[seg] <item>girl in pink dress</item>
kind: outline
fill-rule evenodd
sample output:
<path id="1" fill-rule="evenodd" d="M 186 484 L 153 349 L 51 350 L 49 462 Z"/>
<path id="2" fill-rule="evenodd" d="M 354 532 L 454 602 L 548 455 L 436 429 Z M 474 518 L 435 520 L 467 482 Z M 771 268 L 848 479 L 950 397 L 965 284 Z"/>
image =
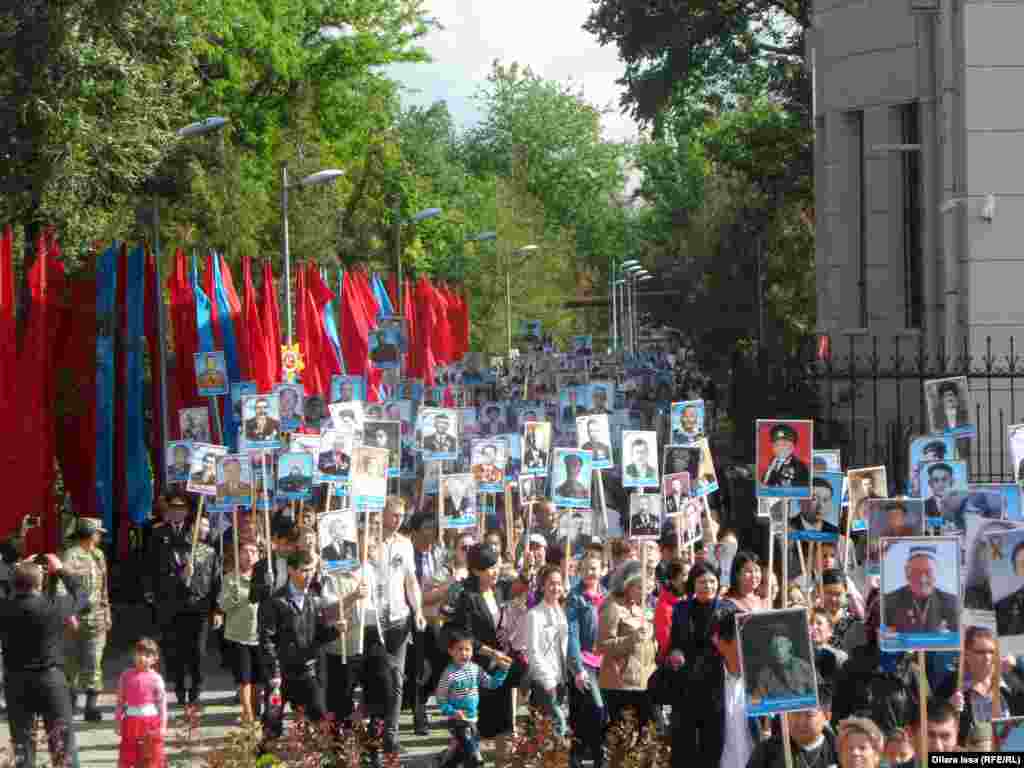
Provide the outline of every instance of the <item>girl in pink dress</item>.
<path id="1" fill-rule="evenodd" d="M 159 658 L 159 647 L 153 639 L 143 637 L 135 645 L 134 668 L 124 671 L 120 678 L 115 716 L 115 727 L 121 738 L 118 764 L 119 768 L 135 768 L 140 765 L 149 768 L 161 768 L 164 764 L 164 741 L 167 725 L 167 706 L 164 680 L 156 670 Z"/>

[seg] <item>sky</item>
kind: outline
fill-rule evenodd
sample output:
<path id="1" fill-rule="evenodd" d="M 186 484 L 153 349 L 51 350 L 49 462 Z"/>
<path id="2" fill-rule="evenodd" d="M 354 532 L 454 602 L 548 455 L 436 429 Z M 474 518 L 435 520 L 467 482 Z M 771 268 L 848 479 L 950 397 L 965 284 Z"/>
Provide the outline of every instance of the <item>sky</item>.
<path id="1" fill-rule="evenodd" d="M 427 0 L 428 15 L 437 19 L 444 28 L 432 31 L 421 43 L 435 61 L 431 64 L 393 64 L 387 71 L 408 89 L 403 98 L 404 105 L 428 106 L 437 101 L 445 101 L 457 125 L 468 128 L 480 120 L 480 111 L 472 97 L 485 83 L 495 58 L 507 65 L 514 61 L 529 67 L 540 77 L 581 87 L 586 100 L 598 107 L 612 106 L 613 113 L 605 116 L 603 123 L 606 140 L 634 139 L 638 129 L 633 121 L 619 112 L 620 87 L 614 82 L 624 71 L 614 46 L 601 47 L 593 36 L 581 29 L 591 5 L 589 0 Z"/>

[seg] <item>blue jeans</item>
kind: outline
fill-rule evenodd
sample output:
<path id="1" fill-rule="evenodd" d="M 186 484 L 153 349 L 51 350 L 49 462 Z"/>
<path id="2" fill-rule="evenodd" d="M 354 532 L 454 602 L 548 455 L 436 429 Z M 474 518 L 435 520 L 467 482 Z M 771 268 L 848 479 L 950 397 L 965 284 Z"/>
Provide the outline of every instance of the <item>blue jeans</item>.
<path id="1" fill-rule="evenodd" d="M 559 685 L 552 691 L 545 690 L 540 685 L 532 683 L 532 700 L 554 720 L 555 735 L 562 737 L 566 735 L 568 730 L 567 721 L 567 708 L 566 704 L 567 692 L 565 685 Z"/>

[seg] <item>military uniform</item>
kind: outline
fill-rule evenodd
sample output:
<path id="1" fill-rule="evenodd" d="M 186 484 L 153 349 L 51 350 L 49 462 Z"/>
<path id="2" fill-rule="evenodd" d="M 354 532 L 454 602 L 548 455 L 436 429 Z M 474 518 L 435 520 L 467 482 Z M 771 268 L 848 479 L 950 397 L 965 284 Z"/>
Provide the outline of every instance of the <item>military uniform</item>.
<path id="1" fill-rule="evenodd" d="M 810 663 L 802 659 L 793 657 L 785 666 L 773 663 L 769 663 L 762 668 L 757 678 L 757 692 L 761 697 L 770 698 L 793 697 L 814 694 L 814 671 Z"/>
<path id="2" fill-rule="evenodd" d="M 61 558 L 66 572 L 77 577 L 88 600 L 88 607 L 78 615 L 77 626 L 69 626 L 66 633 L 65 671 L 74 701 L 79 691 L 86 692 L 85 720 L 97 721 L 102 718 L 97 706 L 98 695 L 103 688 L 102 660 L 111 624 L 111 610 L 109 597 L 107 564 L 102 550 L 97 544 L 88 549 L 81 544 L 82 539 L 104 532 L 98 519 L 81 518 L 77 530 L 78 542 L 65 551 Z"/>
<path id="3" fill-rule="evenodd" d="M 762 480 L 762 485 L 788 487 L 793 486 L 797 487 L 810 486 L 810 470 L 807 464 L 797 457 L 795 453 L 791 453 L 784 460 L 777 457 L 772 460 Z M 795 447 L 799 440 L 799 436 L 795 429 L 786 424 L 778 424 L 770 431 L 770 440 L 774 447 L 775 442 L 786 441 Z"/>
<path id="4" fill-rule="evenodd" d="M 958 602 L 956 596 L 937 589 L 923 602 L 915 599 L 908 585 L 884 596 L 884 617 L 887 630 L 903 633 L 926 632 L 954 632 L 958 626 Z"/>

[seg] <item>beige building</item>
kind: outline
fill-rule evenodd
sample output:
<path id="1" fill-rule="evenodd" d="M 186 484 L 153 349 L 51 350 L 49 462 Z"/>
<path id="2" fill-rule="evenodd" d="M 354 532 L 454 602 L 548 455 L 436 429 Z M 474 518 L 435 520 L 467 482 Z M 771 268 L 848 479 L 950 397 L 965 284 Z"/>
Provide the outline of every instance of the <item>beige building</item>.
<path id="1" fill-rule="evenodd" d="M 883 363 L 896 351 L 911 356 L 921 349 L 957 357 L 966 349 L 979 366 L 990 336 L 992 354 L 1008 355 L 1010 337 L 1016 337 L 1018 355 L 1024 352 L 1024 174 L 1024 0 L 816 0 L 808 47 L 813 70 L 816 131 L 817 287 L 819 333 L 829 334 L 836 354 L 854 350 L 870 355 L 875 336 Z M 980 404 L 996 426 L 1001 410 L 1006 422 L 1024 419 L 1024 396 L 1018 391 L 1013 414 L 1005 381 L 998 385 L 994 402 L 979 398 L 977 383 L 972 380 L 972 414 Z M 875 408 L 860 392 L 858 407 Z M 892 407 L 879 396 L 879 408 Z"/>

